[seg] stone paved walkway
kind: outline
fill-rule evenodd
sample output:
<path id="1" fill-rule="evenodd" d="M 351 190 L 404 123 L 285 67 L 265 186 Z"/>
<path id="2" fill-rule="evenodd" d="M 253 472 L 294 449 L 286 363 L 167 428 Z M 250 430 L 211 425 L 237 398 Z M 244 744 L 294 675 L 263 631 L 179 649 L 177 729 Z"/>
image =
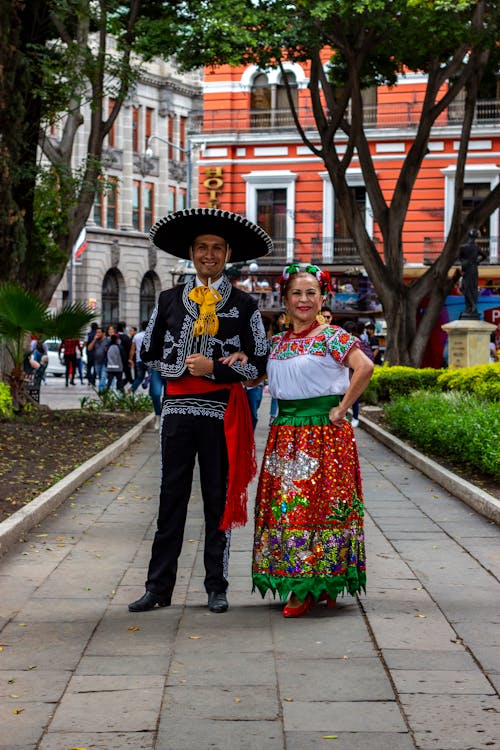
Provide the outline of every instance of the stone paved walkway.
<path id="1" fill-rule="evenodd" d="M 367 512 L 368 591 L 359 600 L 343 597 L 334 611 L 320 606 L 299 620 L 284 620 L 279 603 L 250 593 L 251 524 L 233 533 L 230 567 L 229 613 L 222 615 L 208 613 L 203 585 L 202 518 L 198 480 L 194 485 L 173 607 L 130 615 L 126 605 L 142 593 L 154 526 L 159 482 L 158 433 L 149 429 L 128 452 L 88 482 L 0 560 L 0 748 L 8 750 L 262 750 L 413 750 L 478 750 L 499 748 L 500 622 L 499 602 L 500 542 L 497 528 L 358 429 Z M 267 418 L 264 405 L 257 433 L 259 452 L 264 448 Z"/>

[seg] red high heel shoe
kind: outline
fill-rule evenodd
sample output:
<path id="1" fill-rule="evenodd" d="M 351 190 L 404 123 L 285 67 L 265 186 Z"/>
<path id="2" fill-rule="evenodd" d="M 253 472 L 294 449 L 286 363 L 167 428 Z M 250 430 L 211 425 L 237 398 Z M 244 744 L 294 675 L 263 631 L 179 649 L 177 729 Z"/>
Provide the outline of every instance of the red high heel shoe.
<path id="1" fill-rule="evenodd" d="M 313 601 L 312 597 L 309 593 L 302 603 L 301 601 L 298 606 L 290 606 L 290 603 L 287 603 L 284 608 L 282 613 L 284 617 L 290 618 L 295 617 L 299 617 L 306 613 L 312 607 Z"/>
<path id="2" fill-rule="evenodd" d="M 326 603 L 328 607 L 335 607 L 336 605 L 336 600 L 332 599 L 329 594 L 325 591 L 323 591 L 319 596 L 317 603 L 319 604 L 322 603 Z"/>

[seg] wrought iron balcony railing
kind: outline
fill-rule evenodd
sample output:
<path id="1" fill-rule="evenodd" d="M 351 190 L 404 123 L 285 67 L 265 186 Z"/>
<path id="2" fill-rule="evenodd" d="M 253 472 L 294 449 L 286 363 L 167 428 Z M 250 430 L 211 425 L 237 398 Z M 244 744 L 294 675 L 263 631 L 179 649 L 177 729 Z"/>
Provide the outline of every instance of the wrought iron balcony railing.
<path id="1" fill-rule="evenodd" d="M 205 134 L 277 131 L 287 132 L 295 130 L 294 120 L 289 109 L 229 111 L 225 110 L 209 111 L 204 113 L 202 129 Z M 364 119 L 366 127 L 376 129 L 416 129 L 421 115 L 421 102 L 400 103 L 394 104 L 388 103 L 364 106 Z M 474 120 L 474 127 L 480 129 L 500 124 L 500 100 L 482 100 L 477 103 Z M 455 102 L 436 120 L 435 127 L 458 126 L 463 119 L 464 113 L 464 102 Z M 305 131 L 315 131 L 316 127 L 311 107 L 299 107 L 298 118 Z"/>

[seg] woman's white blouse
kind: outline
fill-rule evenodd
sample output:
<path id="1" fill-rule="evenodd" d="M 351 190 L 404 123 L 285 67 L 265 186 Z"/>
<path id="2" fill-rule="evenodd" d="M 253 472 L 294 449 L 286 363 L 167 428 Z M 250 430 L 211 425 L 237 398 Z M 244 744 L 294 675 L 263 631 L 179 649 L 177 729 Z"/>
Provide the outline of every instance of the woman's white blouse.
<path id="1" fill-rule="evenodd" d="M 344 394 L 349 386 L 349 369 L 343 363 L 357 342 L 356 338 L 337 326 L 329 326 L 317 336 L 300 339 L 287 339 L 283 332 L 272 337 L 270 341 L 270 351 L 267 369 L 269 391 L 273 397 L 286 400 L 310 398 L 327 395 Z"/>

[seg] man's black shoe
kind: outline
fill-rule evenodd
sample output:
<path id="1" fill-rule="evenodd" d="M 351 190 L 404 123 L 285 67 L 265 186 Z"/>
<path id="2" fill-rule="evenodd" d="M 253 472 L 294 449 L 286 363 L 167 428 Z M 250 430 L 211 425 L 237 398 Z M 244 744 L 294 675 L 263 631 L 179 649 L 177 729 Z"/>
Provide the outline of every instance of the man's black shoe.
<path id="1" fill-rule="evenodd" d="M 165 607 L 171 604 L 170 600 L 156 596 L 155 594 L 147 590 L 146 593 L 139 599 L 129 604 L 127 609 L 131 612 L 140 612 L 152 610 L 157 605 L 160 607 Z"/>
<path id="2" fill-rule="evenodd" d="M 227 611 L 229 606 L 225 592 L 210 592 L 208 596 L 208 607 L 211 612 L 218 613 L 223 613 Z"/>

